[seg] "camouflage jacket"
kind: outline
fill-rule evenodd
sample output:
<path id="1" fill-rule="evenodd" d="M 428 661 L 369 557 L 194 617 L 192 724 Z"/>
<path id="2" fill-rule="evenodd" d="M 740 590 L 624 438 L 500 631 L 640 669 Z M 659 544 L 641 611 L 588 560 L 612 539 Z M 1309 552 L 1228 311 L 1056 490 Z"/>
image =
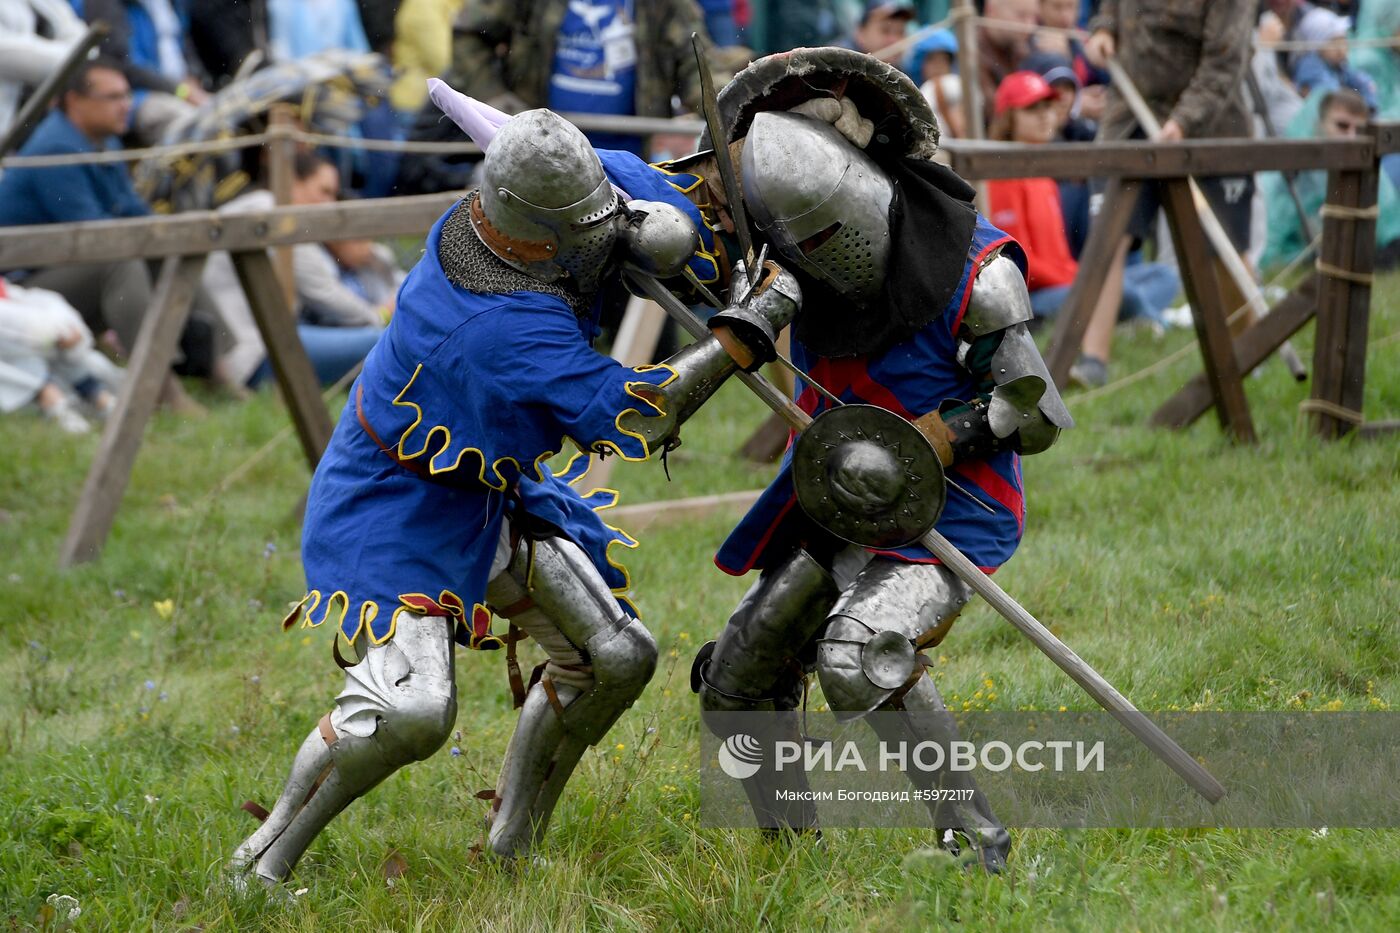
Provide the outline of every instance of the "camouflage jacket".
<path id="1" fill-rule="evenodd" d="M 1252 0 L 1104 0 L 1090 26 L 1092 30 L 1104 29 L 1115 36 L 1117 55 L 1122 65 L 1161 122 L 1174 118 L 1188 138 L 1251 136 L 1252 127 L 1241 91 L 1251 52 L 1252 26 L 1257 4 Z M 1129 136 L 1136 125 L 1123 98 L 1112 87 L 1100 132 L 1101 139 L 1121 139 Z"/>
<path id="2" fill-rule="evenodd" d="M 547 105 L 557 35 L 567 10 L 567 0 L 468 0 L 454 26 L 453 62 L 447 81 L 462 92 L 487 102 L 499 102 L 504 95 L 513 95 L 530 108 Z M 636 116 L 672 117 L 672 97 L 677 95 L 688 109 L 700 111 L 700 82 L 690 40 L 692 32 L 704 33 L 700 12 L 694 0 L 641 0 L 633 4 L 637 53 Z"/>

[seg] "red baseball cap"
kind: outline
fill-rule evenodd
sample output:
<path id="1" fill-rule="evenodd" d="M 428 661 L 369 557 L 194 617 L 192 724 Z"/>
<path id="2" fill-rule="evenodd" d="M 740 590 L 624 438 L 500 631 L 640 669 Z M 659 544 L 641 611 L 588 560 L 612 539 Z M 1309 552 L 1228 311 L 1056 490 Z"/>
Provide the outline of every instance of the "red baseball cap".
<path id="1" fill-rule="evenodd" d="M 1017 71 L 1004 78 L 998 87 L 995 96 L 995 113 L 999 115 L 1011 109 L 1025 108 L 1056 96 L 1056 92 L 1048 81 L 1041 75 L 1033 71 Z"/>

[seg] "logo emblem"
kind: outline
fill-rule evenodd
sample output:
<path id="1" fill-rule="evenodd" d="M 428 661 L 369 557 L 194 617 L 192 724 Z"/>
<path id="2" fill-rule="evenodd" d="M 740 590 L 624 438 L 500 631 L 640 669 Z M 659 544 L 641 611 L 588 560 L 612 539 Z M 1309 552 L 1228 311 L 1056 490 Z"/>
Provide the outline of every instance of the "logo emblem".
<path id="1" fill-rule="evenodd" d="M 762 755 L 760 743 L 753 737 L 744 733 L 737 733 L 725 740 L 718 752 L 718 759 L 721 770 L 728 776 L 737 780 L 746 779 L 756 774 L 761 767 Z"/>

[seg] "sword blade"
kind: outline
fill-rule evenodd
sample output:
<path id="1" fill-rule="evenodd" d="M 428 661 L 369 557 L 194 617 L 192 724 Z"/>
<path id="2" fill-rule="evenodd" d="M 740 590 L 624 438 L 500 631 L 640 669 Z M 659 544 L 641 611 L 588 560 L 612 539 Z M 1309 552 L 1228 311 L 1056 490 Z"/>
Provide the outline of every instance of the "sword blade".
<path id="1" fill-rule="evenodd" d="M 728 136 L 723 127 L 718 110 L 717 95 L 711 73 L 703 51 L 703 44 L 698 33 L 692 33 L 692 44 L 701 83 L 702 109 L 728 205 L 727 209 L 734 225 L 741 252 L 748 268 L 751 285 L 757 282 L 758 271 L 755 267 L 753 246 L 742 196 L 730 152 Z"/>

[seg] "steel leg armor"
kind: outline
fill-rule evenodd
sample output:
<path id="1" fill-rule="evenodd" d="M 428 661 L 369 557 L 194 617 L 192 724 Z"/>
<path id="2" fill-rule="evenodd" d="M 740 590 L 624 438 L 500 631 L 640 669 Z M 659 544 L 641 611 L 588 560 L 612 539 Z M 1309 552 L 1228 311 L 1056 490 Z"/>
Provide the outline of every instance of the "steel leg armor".
<path id="1" fill-rule="evenodd" d="M 446 741 L 456 717 L 453 650 L 450 624 L 446 618 L 405 614 L 399 618 L 392 639 L 384 644 L 368 647 L 359 663 L 346 670 L 346 687 L 336 698 L 336 706 L 308 736 L 296 755 L 283 793 L 262 826 L 238 847 L 229 865 L 239 880 L 250 870 L 264 882 L 275 883 L 285 879 L 314 838 L 334 816 L 403 765 L 429 757 Z"/>
<path id="2" fill-rule="evenodd" d="M 942 565 L 901 563 L 876 559 L 867 564 L 837 603 L 818 648 L 817 671 L 827 701 L 838 720 L 847 721 L 877 710 L 883 713 L 903 711 L 901 718 L 883 715 L 867 720 L 886 743 L 933 741 L 943 745 L 957 738 L 956 728 L 921 658 L 921 651 L 940 642 L 970 598 L 970 588 Z M 919 789 L 964 788 L 974 791 L 971 802 L 930 802 L 930 809 L 941 836 L 949 830 L 964 836 L 987 871 L 1000 871 L 1010 844 L 1010 836 L 993 815 L 984 795 L 967 774 L 946 769 L 927 774 L 912 771 L 909 778 Z"/>
<path id="3" fill-rule="evenodd" d="M 971 590 L 942 565 L 904 563 L 875 559 L 866 564 L 833 609 L 826 629 L 818 645 L 818 676 L 829 705 L 839 720 L 849 721 L 885 705 L 911 688 L 923 670 L 917 652 L 940 642 L 969 599 Z"/>
<path id="4" fill-rule="evenodd" d="M 718 639 L 702 648 L 692 671 L 692 689 L 699 693 L 703 711 L 712 712 L 776 711 L 769 735 L 762 737 L 761 746 L 771 750 L 776 740 L 802 741 L 796 708 L 801 699 L 804 670 L 803 651 L 821 626 L 838 593 L 828 571 L 804 551 L 798 550 L 782 565 L 763 574 L 737 608 Z M 810 829 L 816 826 L 816 809 L 810 801 L 777 802 L 778 789 L 807 790 L 806 774 L 795 769 L 776 770 L 767 761 L 757 774 L 743 782 L 760 827 Z"/>
<path id="5" fill-rule="evenodd" d="M 523 855 L 542 837 L 561 792 L 587 746 L 597 744 L 642 691 L 655 670 L 657 651 L 653 638 L 641 623 L 626 616 L 586 555 L 571 541 L 556 537 L 520 545 L 506 571 L 495 578 L 488 588 L 488 602 L 539 642 L 550 656 L 538 681 L 530 688 L 502 767 L 489 823 L 488 848 L 504 858 Z"/>
<path id="6" fill-rule="evenodd" d="M 972 800 L 938 800 L 936 795 L 929 797 L 928 807 L 943 844 L 956 851 L 964 841 L 975 851 L 978 860 L 988 872 L 1000 872 L 1010 848 L 1010 835 L 994 815 L 987 799 L 968 773 L 944 768 L 931 772 L 912 770 L 907 773 L 916 789 L 932 791 L 954 789 L 971 791 Z M 886 746 L 933 741 L 945 747 L 959 738 L 954 717 L 948 711 L 931 677 L 925 671 L 897 703 L 900 716 L 880 715 L 867 719 Z M 954 833 L 954 839 L 947 838 L 950 831 Z"/>

